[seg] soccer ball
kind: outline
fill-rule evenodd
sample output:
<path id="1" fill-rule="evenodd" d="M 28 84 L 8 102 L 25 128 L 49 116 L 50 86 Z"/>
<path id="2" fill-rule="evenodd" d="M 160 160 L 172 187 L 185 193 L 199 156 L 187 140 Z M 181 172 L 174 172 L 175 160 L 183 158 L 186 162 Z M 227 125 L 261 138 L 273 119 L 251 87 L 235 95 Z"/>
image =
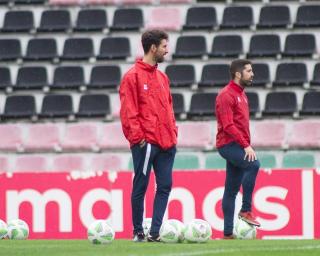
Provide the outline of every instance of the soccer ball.
<path id="1" fill-rule="evenodd" d="M 257 230 L 255 226 L 251 225 L 244 221 L 240 219 L 238 219 L 236 223 L 234 228 L 235 234 L 238 239 L 254 239 L 256 238 Z"/>
<path id="2" fill-rule="evenodd" d="M 143 227 L 143 231 L 146 237 L 148 235 L 151 227 L 152 218 L 145 218 L 143 221 L 142 225 Z"/>
<path id="3" fill-rule="evenodd" d="M 16 220 L 12 220 L 7 223 L 8 232 L 8 236 L 10 239 L 21 240 L 27 239 L 29 235 L 29 229 L 28 224 L 24 221 L 20 219 L 14 219 Z"/>
<path id="4" fill-rule="evenodd" d="M 88 240 L 94 244 L 106 244 L 110 243 L 114 240 L 115 234 L 114 230 L 113 230 L 107 222 L 106 220 L 96 220 L 90 225 L 87 231 Z"/>
<path id="5" fill-rule="evenodd" d="M 178 220 L 174 219 L 170 219 L 170 220 L 165 221 L 162 225 L 159 232 L 161 241 L 167 243 L 173 243 L 182 242 L 184 239 L 184 230 L 185 228 L 183 223 Z"/>
<path id="6" fill-rule="evenodd" d="M 0 219 L 0 239 L 3 239 L 7 237 L 8 230 L 7 225 L 4 221 Z"/>
<path id="7" fill-rule="evenodd" d="M 212 235 L 212 230 L 210 225 L 207 221 L 200 219 L 194 219 L 186 225 L 185 231 L 184 235 L 186 240 L 189 242 L 204 243 L 208 241 L 211 237 Z"/>

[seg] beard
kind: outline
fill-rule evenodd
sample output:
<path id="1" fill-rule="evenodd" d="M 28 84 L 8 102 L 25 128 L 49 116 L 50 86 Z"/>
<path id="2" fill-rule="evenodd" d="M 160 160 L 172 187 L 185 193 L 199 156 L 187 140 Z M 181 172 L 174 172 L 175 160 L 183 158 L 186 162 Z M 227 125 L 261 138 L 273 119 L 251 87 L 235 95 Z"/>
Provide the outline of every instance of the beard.
<path id="1" fill-rule="evenodd" d="M 243 87 L 247 87 L 252 85 L 252 77 L 250 80 L 246 80 L 242 79 L 240 81 L 240 85 Z"/>
<path id="2" fill-rule="evenodd" d="M 155 62 L 158 63 L 162 63 L 164 60 L 164 56 L 162 55 L 156 55 L 154 58 Z"/>

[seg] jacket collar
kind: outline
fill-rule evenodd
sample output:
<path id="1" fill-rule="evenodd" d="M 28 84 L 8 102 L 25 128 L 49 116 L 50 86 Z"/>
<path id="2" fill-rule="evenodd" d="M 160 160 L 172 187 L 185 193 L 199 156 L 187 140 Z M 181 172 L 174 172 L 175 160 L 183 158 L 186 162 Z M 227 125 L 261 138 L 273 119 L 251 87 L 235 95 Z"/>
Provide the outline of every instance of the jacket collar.
<path id="1" fill-rule="evenodd" d="M 158 64 L 157 64 L 153 66 L 150 65 L 142 61 L 142 59 L 138 59 L 140 60 L 137 60 L 135 65 L 139 68 L 149 72 L 152 72 L 156 70 L 158 66 Z"/>
<path id="2" fill-rule="evenodd" d="M 242 93 L 244 90 L 244 88 L 237 84 L 232 80 L 231 80 L 228 85 L 230 85 L 228 86 L 237 92 Z"/>

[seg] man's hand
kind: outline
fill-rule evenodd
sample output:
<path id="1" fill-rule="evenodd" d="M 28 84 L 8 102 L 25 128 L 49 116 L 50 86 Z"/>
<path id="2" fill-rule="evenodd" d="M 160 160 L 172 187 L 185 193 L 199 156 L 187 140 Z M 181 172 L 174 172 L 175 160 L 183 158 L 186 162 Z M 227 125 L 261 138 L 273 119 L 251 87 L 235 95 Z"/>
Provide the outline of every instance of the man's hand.
<path id="1" fill-rule="evenodd" d="M 246 160 L 246 158 L 249 162 L 257 160 L 257 156 L 256 156 L 255 152 L 251 146 L 247 146 L 249 147 L 244 148 L 245 152 L 244 160 Z"/>
<path id="2" fill-rule="evenodd" d="M 144 147 L 146 143 L 145 139 L 144 138 L 143 140 L 141 140 L 139 144 L 140 148 Z"/>

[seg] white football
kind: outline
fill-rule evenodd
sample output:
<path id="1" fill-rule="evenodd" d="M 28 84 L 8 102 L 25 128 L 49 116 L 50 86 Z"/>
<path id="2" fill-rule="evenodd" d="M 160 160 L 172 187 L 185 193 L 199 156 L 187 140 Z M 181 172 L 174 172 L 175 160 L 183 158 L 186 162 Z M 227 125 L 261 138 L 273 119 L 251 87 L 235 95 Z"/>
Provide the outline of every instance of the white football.
<path id="1" fill-rule="evenodd" d="M 152 219 L 153 218 L 145 218 L 143 221 L 142 225 L 143 227 L 143 231 L 146 237 L 148 235 L 151 227 Z"/>
<path id="2" fill-rule="evenodd" d="M 183 236 L 184 224 L 179 221 L 174 219 L 170 219 L 170 220 L 165 221 L 161 226 L 159 234 L 160 235 L 160 239 L 162 242 L 169 243 L 175 243 L 180 242 L 183 240 Z"/>
<path id="3" fill-rule="evenodd" d="M 20 219 L 14 219 L 16 220 L 12 220 L 8 221 L 7 225 L 8 231 L 8 236 L 10 239 L 21 240 L 27 239 L 29 235 L 29 228 L 28 224 L 24 221 Z"/>
<path id="4" fill-rule="evenodd" d="M 240 219 L 238 219 L 235 224 L 234 231 L 235 234 L 238 239 L 255 239 L 257 234 L 257 230 L 255 226 L 251 225 L 244 221 Z"/>
<path id="5" fill-rule="evenodd" d="M 3 239 L 7 237 L 8 231 L 7 225 L 4 221 L 0 219 L 0 239 Z"/>
<path id="6" fill-rule="evenodd" d="M 88 240 L 94 244 L 106 244 L 110 243 L 114 240 L 115 236 L 115 233 L 111 226 L 108 224 L 106 220 L 96 220 L 90 225 L 87 231 Z"/>
<path id="7" fill-rule="evenodd" d="M 186 240 L 189 242 L 201 243 L 205 243 L 206 242 L 211 238 L 212 234 L 212 230 L 210 225 L 207 221 L 200 219 L 193 219 L 193 220 L 189 222 L 186 226 L 184 235 Z"/>

